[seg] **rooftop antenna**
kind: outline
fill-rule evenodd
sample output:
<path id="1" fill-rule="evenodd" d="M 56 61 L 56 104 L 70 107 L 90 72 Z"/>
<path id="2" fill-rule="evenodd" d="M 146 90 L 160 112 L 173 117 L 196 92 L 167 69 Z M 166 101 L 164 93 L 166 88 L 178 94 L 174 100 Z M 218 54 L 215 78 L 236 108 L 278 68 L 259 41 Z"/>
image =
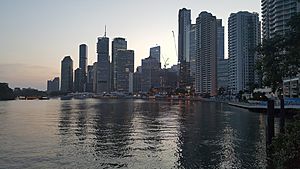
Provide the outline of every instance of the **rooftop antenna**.
<path id="1" fill-rule="evenodd" d="M 105 27 L 105 32 L 104 37 L 106 37 L 106 24 Z"/>

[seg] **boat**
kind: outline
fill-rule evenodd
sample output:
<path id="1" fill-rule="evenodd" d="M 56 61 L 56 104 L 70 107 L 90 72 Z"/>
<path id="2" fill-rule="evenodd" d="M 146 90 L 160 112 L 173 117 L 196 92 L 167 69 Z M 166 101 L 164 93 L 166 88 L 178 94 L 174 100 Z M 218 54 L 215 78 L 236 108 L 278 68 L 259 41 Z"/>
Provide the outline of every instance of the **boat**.
<path id="1" fill-rule="evenodd" d="M 50 98 L 46 96 L 42 96 L 44 97 L 40 97 L 39 100 L 49 100 Z"/>
<path id="2" fill-rule="evenodd" d="M 84 99 L 88 98 L 87 95 L 81 94 L 76 94 L 75 96 L 74 94 L 74 99 Z"/>
<path id="3" fill-rule="evenodd" d="M 148 99 L 155 99 L 155 96 L 148 96 Z"/>
<path id="4" fill-rule="evenodd" d="M 64 95 L 66 96 L 62 96 L 61 95 L 60 100 L 70 100 L 74 97 L 71 95 Z"/>
<path id="5" fill-rule="evenodd" d="M 38 97 L 32 96 L 28 96 L 27 95 L 26 100 L 34 100 L 38 99 Z"/>
<path id="6" fill-rule="evenodd" d="M 24 96 L 19 96 L 18 99 L 21 100 L 26 100 L 26 97 Z"/>

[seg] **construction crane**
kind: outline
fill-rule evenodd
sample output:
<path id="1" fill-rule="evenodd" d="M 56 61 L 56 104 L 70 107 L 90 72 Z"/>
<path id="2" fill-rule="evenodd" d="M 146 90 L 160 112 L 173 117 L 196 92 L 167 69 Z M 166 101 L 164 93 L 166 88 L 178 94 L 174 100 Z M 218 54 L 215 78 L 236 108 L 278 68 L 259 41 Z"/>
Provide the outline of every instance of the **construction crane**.
<path id="1" fill-rule="evenodd" d="M 177 52 L 176 40 L 174 31 L 172 30 L 173 37 L 175 49 L 177 59 L 178 57 L 178 52 L 177 54 L 178 50 Z"/>
<path id="2" fill-rule="evenodd" d="M 174 31 L 172 30 L 173 37 L 174 41 L 175 50 L 176 56 L 178 60 L 178 64 L 180 67 L 180 62 L 178 58 L 180 58 L 178 56 L 178 52 L 176 44 L 176 40 Z M 179 87 L 179 81 L 177 81 L 177 87 Z"/>
<path id="3" fill-rule="evenodd" d="M 165 58 L 162 53 L 161 56 L 164 62 L 164 67 L 163 71 L 164 73 L 162 78 L 161 76 L 161 85 L 163 88 L 163 92 L 165 93 L 166 79 L 166 75 L 167 71 L 166 67 L 170 64 L 168 62 L 169 58 Z"/>
<path id="4" fill-rule="evenodd" d="M 162 54 L 160 55 L 162 56 L 164 63 L 164 69 L 166 69 L 166 67 L 170 64 L 168 62 L 169 58 L 165 59 Z"/>

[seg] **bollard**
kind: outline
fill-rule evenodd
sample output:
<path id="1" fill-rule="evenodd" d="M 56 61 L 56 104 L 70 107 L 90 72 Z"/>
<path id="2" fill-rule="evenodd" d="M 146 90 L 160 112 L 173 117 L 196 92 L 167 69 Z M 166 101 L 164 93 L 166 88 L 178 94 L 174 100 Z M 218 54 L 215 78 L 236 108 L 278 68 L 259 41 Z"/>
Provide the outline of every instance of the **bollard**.
<path id="1" fill-rule="evenodd" d="M 267 147 L 272 143 L 272 139 L 274 136 L 274 100 L 268 100 L 267 107 L 267 116 L 266 133 L 266 141 Z"/>
<path id="2" fill-rule="evenodd" d="M 285 133 L 285 114 L 284 105 L 284 101 L 283 97 L 281 98 L 280 99 L 280 133 Z"/>
<path id="3" fill-rule="evenodd" d="M 272 139 L 274 136 L 274 100 L 268 100 L 267 105 L 267 113 L 266 130 L 266 141 L 267 165 L 267 169 L 272 169 L 273 167 L 273 163 L 271 159 L 270 158 L 269 149 L 271 142 L 272 144 Z"/>

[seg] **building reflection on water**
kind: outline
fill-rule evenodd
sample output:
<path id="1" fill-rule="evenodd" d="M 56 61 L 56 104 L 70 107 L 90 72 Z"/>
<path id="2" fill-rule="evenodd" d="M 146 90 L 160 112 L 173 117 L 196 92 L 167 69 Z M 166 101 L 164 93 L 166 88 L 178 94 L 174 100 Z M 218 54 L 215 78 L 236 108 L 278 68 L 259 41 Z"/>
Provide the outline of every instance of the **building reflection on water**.
<path id="1" fill-rule="evenodd" d="M 180 151 L 180 158 L 177 165 L 187 168 L 264 168 L 266 163 L 265 159 L 264 136 L 264 127 L 261 114 L 249 114 L 249 112 L 242 109 L 236 109 L 223 104 L 216 103 L 200 102 L 201 103 L 181 104 L 180 108 L 181 114 L 179 143 L 178 147 Z"/>
<path id="2" fill-rule="evenodd" d="M 89 165 L 105 168 L 123 167 L 130 168 L 243 168 L 263 168 L 265 164 L 264 133 L 264 115 L 230 107 L 224 104 L 205 102 L 163 101 L 125 100 L 72 100 L 60 102 L 60 110 L 58 124 L 58 133 L 60 140 L 62 150 L 61 154 L 68 153 L 75 158 L 84 156 L 84 159 L 89 159 Z"/>

